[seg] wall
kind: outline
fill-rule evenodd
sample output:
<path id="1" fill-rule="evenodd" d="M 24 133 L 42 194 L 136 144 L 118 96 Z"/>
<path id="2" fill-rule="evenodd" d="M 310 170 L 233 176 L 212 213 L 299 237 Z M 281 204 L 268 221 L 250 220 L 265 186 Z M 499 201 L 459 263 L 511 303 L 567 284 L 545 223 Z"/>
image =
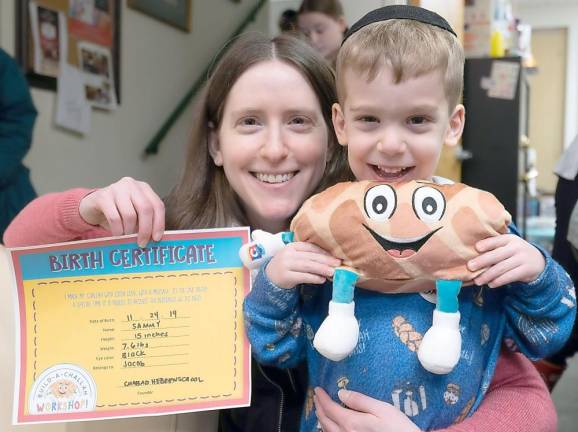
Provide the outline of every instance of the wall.
<path id="1" fill-rule="evenodd" d="M 356 21 L 368 12 L 372 10 L 389 4 L 393 4 L 406 3 L 405 1 L 387 0 L 342 0 L 343 5 L 346 18 L 349 25 L 353 24 Z"/>
<path id="2" fill-rule="evenodd" d="M 292 9 L 297 10 L 301 4 L 301 0 L 270 0 L 269 13 L 269 31 L 271 35 L 275 35 L 279 34 L 278 21 L 283 11 L 287 9 Z"/>
<path id="3" fill-rule="evenodd" d="M 230 1 L 193 1 L 192 33 L 184 33 L 127 7 L 122 0 L 121 87 L 122 105 L 114 112 L 92 111 L 92 131 L 84 138 L 56 128 L 53 124 L 55 93 L 36 89 L 32 90 L 35 105 L 40 113 L 35 128 L 33 146 L 25 162 L 31 169 L 33 182 L 39 193 L 66 189 L 75 186 L 103 186 L 125 175 L 148 181 L 159 194 L 164 195 L 176 180 L 180 171 L 183 154 L 189 131 L 191 108 L 186 111 L 165 139 L 158 155 L 144 160 L 140 157 L 146 145 L 213 56 L 258 0 L 246 0 L 238 4 Z M 14 0 L 1 0 L 0 5 L 0 46 L 10 53 L 14 54 Z M 250 29 L 267 31 L 268 9 L 267 5 Z"/>
<path id="4" fill-rule="evenodd" d="M 567 2 L 547 5 L 529 4 L 518 4 L 515 10 L 515 15 L 534 28 L 546 29 L 553 28 L 567 28 L 567 54 L 566 77 L 565 122 L 564 131 L 564 145 L 568 146 L 572 140 L 578 133 L 578 106 L 576 102 L 578 99 L 578 67 L 578 2 Z"/>

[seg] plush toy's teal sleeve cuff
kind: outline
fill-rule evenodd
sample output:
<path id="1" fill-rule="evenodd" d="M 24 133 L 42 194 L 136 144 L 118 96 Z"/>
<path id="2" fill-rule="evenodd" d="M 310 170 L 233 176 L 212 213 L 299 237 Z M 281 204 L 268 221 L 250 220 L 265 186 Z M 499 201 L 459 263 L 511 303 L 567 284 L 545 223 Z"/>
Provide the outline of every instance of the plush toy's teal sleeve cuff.
<path id="1" fill-rule="evenodd" d="M 352 303 L 355 285 L 358 278 L 357 273 L 341 268 L 335 270 L 333 282 L 332 300 L 337 303 Z"/>
<path id="2" fill-rule="evenodd" d="M 436 280 L 437 298 L 437 304 L 436 309 L 441 312 L 450 313 L 458 312 L 458 296 L 462 283 L 460 280 Z"/>

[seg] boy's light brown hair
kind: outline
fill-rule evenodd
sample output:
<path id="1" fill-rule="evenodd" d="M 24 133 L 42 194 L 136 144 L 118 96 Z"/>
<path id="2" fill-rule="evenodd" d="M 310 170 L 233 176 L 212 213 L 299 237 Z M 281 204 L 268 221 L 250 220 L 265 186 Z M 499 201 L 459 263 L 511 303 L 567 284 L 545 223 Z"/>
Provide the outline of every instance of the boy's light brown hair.
<path id="1" fill-rule="evenodd" d="M 428 73 L 438 69 L 442 71 L 444 88 L 450 113 L 461 100 L 463 87 L 464 53 L 458 39 L 448 31 L 435 26 L 408 19 L 391 19 L 370 24 L 360 29 L 346 40 L 339 52 L 336 65 L 338 98 L 342 105 L 346 97 L 344 70 L 349 69 L 356 73 L 365 75 L 368 81 L 372 81 L 384 65 L 391 66 L 396 83 Z"/>

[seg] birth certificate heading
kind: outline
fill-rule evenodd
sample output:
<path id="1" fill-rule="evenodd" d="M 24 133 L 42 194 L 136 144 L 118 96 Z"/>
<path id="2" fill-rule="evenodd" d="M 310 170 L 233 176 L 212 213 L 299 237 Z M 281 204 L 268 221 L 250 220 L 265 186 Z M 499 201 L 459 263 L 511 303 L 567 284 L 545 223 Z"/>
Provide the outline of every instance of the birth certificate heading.
<path id="1" fill-rule="evenodd" d="M 238 255 L 239 247 L 248 241 L 248 228 L 166 232 L 162 240 L 140 248 L 133 236 L 10 249 L 18 304 L 17 367 L 14 401 L 14 424 L 143 416 L 247 406 L 250 402 L 250 350 L 243 329 L 242 302 L 250 287 L 249 273 L 242 265 Z"/>

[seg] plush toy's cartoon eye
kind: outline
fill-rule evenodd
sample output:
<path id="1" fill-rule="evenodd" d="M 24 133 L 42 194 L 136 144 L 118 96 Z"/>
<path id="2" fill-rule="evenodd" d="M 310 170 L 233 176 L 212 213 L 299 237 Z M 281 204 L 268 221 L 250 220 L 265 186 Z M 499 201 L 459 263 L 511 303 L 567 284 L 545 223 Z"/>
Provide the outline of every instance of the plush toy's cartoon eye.
<path id="1" fill-rule="evenodd" d="M 390 185 L 379 185 L 372 188 L 367 191 L 364 200 L 365 210 L 369 218 L 378 221 L 384 221 L 390 218 L 394 212 L 397 204 L 395 191 Z"/>
<path id="2" fill-rule="evenodd" d="M 424 186 L 415 190 L 413 196 L 413 208 L 415 213 L 420 220 L 427 222 L 435 222 L 440 220 L 444 213 L 446 204 L 444 195 L 438 190 L 432 187 Z"/>

